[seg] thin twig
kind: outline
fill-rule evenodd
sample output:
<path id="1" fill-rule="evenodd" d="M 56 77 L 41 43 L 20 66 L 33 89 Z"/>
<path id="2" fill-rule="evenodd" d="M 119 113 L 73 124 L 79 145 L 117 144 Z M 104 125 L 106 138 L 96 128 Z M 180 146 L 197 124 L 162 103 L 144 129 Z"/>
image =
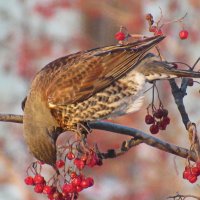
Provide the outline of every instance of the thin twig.
<path id="1" fill-rule="evenodd" d="M 178 198 L 181 200 L 183 200 L 187 198 L 193 198 L 199 200 L 200 200 L 200 197 L 193 195 L 184 195 L 178 194 L 176 195 L 167 197 L 167 199 L 174 199 L 174 200 Z"/>

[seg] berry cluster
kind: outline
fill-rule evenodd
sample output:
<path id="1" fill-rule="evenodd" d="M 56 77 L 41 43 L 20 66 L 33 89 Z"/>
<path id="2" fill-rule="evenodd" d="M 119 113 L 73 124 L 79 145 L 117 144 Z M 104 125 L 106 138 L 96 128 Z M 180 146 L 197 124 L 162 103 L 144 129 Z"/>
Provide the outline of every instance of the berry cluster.
<path id="1" fill-rule="evenodd" d="M 146 14 L 145 18 L 148 22 L 149 26 L 149 31 L 153 33 L 155 34 L 153 35 L 163 35 L 163 33 L 161 29 L 165 24 L 163 24 L 160 26 L 158 25 L 160 21 L 155 24 L 157 25 L 155 25 L 153 17 L 149 12 L 148 14 Z M 180 31 L 179 34 L 179 38 L 182 40 L 187 39 L 189 35 L 188 31 L 184 29 Z M 182 22 L 183 18 L 181 18 L 181 19 L 173 21 L 170 23 L 175 22 Z"/>
<path id="2" fill-rule="evenodd" d="M 154 25 L 154 23 L 153 16 L 149 13 L 150 14 L 146 14 L 145 19 L 148 21 L 149 25 L 149 31 L 154 33 L 154 35 L 163 35 L 163 33 L 161 29 L 162 28 L 160 28 L 156 25 Z"/>
<path id="3" fill-rule="evenodd" d="M 153 115 L 149 114 L 149 110 L 148 113 L 145 117 L 145 123 L 149 125 L 151 125 L 149 129 L 152 134 L 156 134 L 160 131 L 158 130 L 165 130 L 167 126 L 170 122 L 170 118 L 168 116 L 168 111 L 166 109 L 161 108 L 154 110 L 153 111 Z"/>
<path id="4" fill-rule="evenodd" d="M 184 171 L 183 174 L 183 178 L 186 179 L 191 183 L 195 183 L 197 180 L 197 178 L 200 174 L 200 162 L 195 162 L 197 163 L 193 166 L 186 166 Z"/>
<path id="5" fill-rule="evenodd" d="M 47 183 L 42 175 L 38 174 L 37 173 L 34 177 L 30 176 L 27 176 L 24 180 L 27 185 L 31 185 L 34 186 L 34 191 L 37 193 L 42 193 L 48 196 L 49 200 L 68 200 L 75 199 L 78 197 L 78 193 L 84 189 L 85 189 L 94 185 L 94 181 L 93 178 L 89 177 L 87 177 L 87 178 L 82 175 L 77 175 L 76 172 L 71 172 L 69 182 L 65 182 L 62 187 L 62 189 L 60 192 L 56 186 L 47 184 Z"/>
<path id="6" fill-rule="evenodd" d="M 27 172 L 27 176 L 24 180 L 27 185 L 34 186 L 34 192 L 38 193 L 46 194 L 49 200 L 68 200 L 77 199 L 79 192 L 85 189 L 94 185 L 94 181 L 92 177 L 85 177 L 82 170 L 87 166 L 89 167 L 93 167 L 97 165 L 102 165 L 102 161 L 94 150 L 94 148 L 90 148 L 85 146 L 83 147 L 80 142 L 77 144 L 73 143 L 73 145 L 65 146 L 60 148 L 58 154 L 58 158 L 55 168 L 60 172 L 56 174 L 58 175 L 51 177 L 48 182 L 41 174 L 42 166 L 44 164 L 38 161 L 32 164 L 32 166 L 28 168 Z M 29 171 L 31 171 L 32 175 L 29 175 Z"/>

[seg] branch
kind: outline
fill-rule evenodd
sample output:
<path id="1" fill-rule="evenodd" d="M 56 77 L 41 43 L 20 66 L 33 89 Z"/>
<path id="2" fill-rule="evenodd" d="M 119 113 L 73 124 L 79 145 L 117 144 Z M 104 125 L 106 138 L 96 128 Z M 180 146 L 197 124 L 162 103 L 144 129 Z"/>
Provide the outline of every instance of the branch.
<path id="1" fill-rule="evenodd" d="M 166 152 L 185 158 L 189 158 L 194 161 L 198 160 L 197 159 L 196 155 L 193 151 L 189 151 L 189 150 L 164 141 L 145 133 L 139 130 L 116 124 L 108 122 L 103 122 L 97 121 L 99 122 L 90 122 L 89 124 L 90 128 L 102 130 L 117 133 L 123 135 L 127 135 L 133 137 L 138 140 L 137 144 L 142 143 L 142 142 L 148 145 L 159 149 Z M 23 116 L 21 115 L 4 114 L 0 114 L 0 121 L 8 122 L 23 123 Z M 133 139 L 132 141 L 132 145 L 129 141 L 131 147 L 136 145 Z M 117 154 L 121 154 L 118 150 Z M 123 148 L 120 149 L 123 150 Z"/>
<path id="2" fill-rule="evenodd" d="M 187 83 L 186 79 L 183 79 L 181 86 L 181 88 L 179 88 L 174 79 L 173 79 L 169 80 L 169 81 L 171 88 L 172 94 L 174 98 L 176 104 L 181 115 L 182 119 L 183 122 L 187 130 L 187 124 L 190 122 L 189 117 L 185 109 L 185 107 L 183 101 L 184 96 L 186 95 Z"/>
<path id="3" fill-rule="evenodd" d="M 174 196 L 170 196 L 166 198 L 169 199 L 175 199 L 173 200 L 177 199 L 178 200 L 178 199 L 181 200 L 185 200 L 187 198 L 193 198 L 199 200 L 200 200 L 200 197 L 193 195 L 184 195 L 178 194 Z"/>
<path id="4" fill-rule="evenodd" d="M 188 94 L 186 92 L 188 84 L 188 80 L 187 78 L 183 78 L 181 83 L 181 87 L 179 88 L 174 79 L 169 80 L 169 81 L 171 88 L 172 94 L 174 98 L 176 104 L 180 113 L 182 120 L 186 128 L 187 131 L 188 129 L 189 138 L 191 146 L 192 146 L 198 155 L 199 158 L 200 154 L 200 145 L 195 123 L 192 123 L 190 120 L 185 108 L 183 101 L 184 97 Z M 195 66 L 197 62 L 196 61 L 193 67 Z M 196 60 L 199 61 L 199 60 L 200 59 Z"/>
<path id="5" fill-rule="evenodd" d="M 21 115 L 7 114 L 0 114 L 0 121 L 7 122 L 22 123 L 23 123 L 23 116 Z"/>
<path id="6" fill-rule="evenodd" d="M 125 135 L 131 136 L 138 139 L 141 139 L 143 143 L 147 144 L 148 145 L 159 149 L 166 152 L 171 153 L 178 156 L 185 158 L 189 158 L 194 161 L 198 160 L 197 159 L 196 155 L 194 152 L 190 151 L 189 150 L 175 145 L 164 141 L 145 133 L 139 130 L 116 124 L 108 122 L 91 122 L 89 124 L 91 128 L 96 129 L 103 130 L 120 134 Z"/>

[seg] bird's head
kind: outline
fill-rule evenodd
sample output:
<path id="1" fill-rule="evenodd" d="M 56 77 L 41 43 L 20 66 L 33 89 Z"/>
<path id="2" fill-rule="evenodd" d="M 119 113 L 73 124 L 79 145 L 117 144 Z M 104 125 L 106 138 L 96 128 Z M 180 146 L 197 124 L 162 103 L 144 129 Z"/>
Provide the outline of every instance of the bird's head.
<path id="1" fill-rule="evenodd" d="M 56 121 L 51 114 L 50 111 L 46 105 L 40 98 L 35 96 L 36 95 L 29 95 L 27 98 L 25 105 L 24 112 L 23 124 L 24 126 L 24 137 L 30 151 L 36 159 L 37 159 L 45 163 L 50 165 L 55 166 L 57 154 L 56 147 L 56 142 L 58 135 L 62 132 L 61 128 L 57 128 L 58 126 L 57 122 Z"/>

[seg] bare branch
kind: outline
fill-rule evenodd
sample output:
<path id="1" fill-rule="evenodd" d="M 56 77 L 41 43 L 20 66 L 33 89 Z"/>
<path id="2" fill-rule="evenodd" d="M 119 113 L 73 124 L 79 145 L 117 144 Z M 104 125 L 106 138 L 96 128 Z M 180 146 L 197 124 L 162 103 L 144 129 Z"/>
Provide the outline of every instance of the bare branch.
<path id="1" fill-rule="evenodd" d="M 186 200 L 188 198 L 193 198 L 199 200 L 200 200 L 200 197 L 193 195 L 184 195 L 178 194 L 176 195 L 167 197 L 167 199 L 172 199 L 177 200 L 175 199 L 180 200 Z"/>
<path id="2" fill-rule="evenodd" d="M 123 155 L 129 150 L 133 147 L 138 145 L 144 142 L 143 141 L 142 139 L 132 138 L 131 139 L 123 142 L 122 143 L 121 147 L 118 149 L 110 149 L 105 153 L 99 152 L 99 157 L 102 159 L 115 158 L 119 156 Z"/>
<path id="3" fill-rule="evenodd" d="M 7 122 L 22 123 L 23 123 L 23 116 L 21 115 L 7 114 L 0 114 L 0 121 Z"/>
<path id="4" fill-rule="evenodd" d="M 187 124 L 190 122 L 189 117 L 185 109 L 184 102 L 183 104 L 183 99 L 186 94 L 186 90 L 187 86 L 185 84 L 186 79 L 183 80 L 181 86 L 182 84 L 181 88 L 179 88 L 174 79 L 173 79 L 169 80 L 169 81 L 171 88 L 172 93 L 176 104 L 181 115 L 182 119 L 183 122 L 187 130 Z"/>
<path id="5" fill-rule="evenodd" d="M 89 124 L 92 129 L 96 129 L 108 131 L 124 135 L 128 135 L 138 139 L 141 139 L 143 143 L 167 152 L 184 158 L 188 158 L 188 156 L 191 160 L 196 161 L 197 159 L 196 155 L 194 152 L 190 151 L 189 150 L 164 141 L 145 133 L 139 130 L 116 124 L 108 122 L 92 122 Z"/>
<path id="6" fill-rule="evenodd" d="M 99 122 L 90 122 L 89 124 L 90 128 L 95 129 L 103 130 L 120 134 L 130 136 L 134 138 L 134 140 L 130 140 L 129 145 L 130 145 L 128 149 L 129 149 L 133 146 L 140 143 L 144 143 L 151 146 L 159 149 L 166 152 L 185 158 L 189 158 L 194 161 L 198 160 L 197 159 L 196 155 L 193 151 L 189 151 L 189 150 L 164 141 L 145 133 L 139 130 L 116 124 L 108 122 L 103 122 L 97 121 Z M 21 115 L 4 114 L 0 114 L 0 121 L 8 122 L 23 123 L 23 116 Z M 115 152 L 118 156 L 119 155 L 121 154 L 120 149 Z M 110 154 L 106 156 L 106 153 L 104 153 L 105 159 L 106 157 L 108 158 Z M 123 148 L 121 148 L 122 152 Z"/>

